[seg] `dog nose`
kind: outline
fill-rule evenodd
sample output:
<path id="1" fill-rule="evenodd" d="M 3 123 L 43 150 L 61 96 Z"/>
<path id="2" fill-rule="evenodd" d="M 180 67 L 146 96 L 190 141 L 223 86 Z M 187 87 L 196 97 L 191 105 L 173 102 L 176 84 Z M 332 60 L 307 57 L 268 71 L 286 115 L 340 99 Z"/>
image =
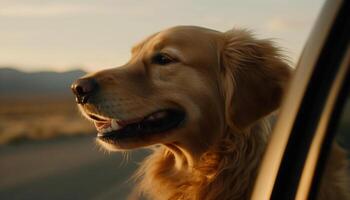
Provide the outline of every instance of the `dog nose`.
<path id="1" fill-rule="evenodd" d="M 71 88 L 76 97 L 76 102 L 79 104 L 83 104 L 87 103 L 88 100 L 91 95 L 97 90 L 98 86 L 98 84 L 96 80 L 92 78 L 83 78 L 75 81 L 71 86 Z"/>

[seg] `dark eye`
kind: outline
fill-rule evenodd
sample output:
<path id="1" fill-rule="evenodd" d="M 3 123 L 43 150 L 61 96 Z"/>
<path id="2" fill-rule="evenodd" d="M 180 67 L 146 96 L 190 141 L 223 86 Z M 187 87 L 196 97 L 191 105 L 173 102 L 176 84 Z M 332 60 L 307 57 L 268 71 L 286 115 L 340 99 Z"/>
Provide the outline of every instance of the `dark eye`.
<path id="1" fill-rule="evenodd" d="M 169 64 L 174 62 L 175 60 L 168 55 L 164 53 L 159 53 L 155 54 L 152 58 L 152 64 L 165 65 Z"/>

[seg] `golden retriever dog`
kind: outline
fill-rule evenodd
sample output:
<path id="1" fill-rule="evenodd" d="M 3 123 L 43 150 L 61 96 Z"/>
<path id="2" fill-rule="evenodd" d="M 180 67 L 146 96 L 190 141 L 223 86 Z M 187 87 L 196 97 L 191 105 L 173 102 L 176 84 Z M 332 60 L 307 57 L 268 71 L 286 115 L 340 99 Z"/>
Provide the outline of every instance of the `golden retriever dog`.
<path id="1" fill-rule="evenodd" d="M 159 200 L 171 199 L 192 200 L 218 200 L 249 199 L 262 155 L 265 148 L 270 130 L 267 116 L 279 107 L 284 89 L 291 75 L 291 69 L 272 41 L 255 38 L 249 31 L 242 29 L 235 29 L 225 32 L 220 32 L 204 28 L 191 26 L 179 26 L 153 34 L 133 48 L 131 59 L 124 65 L 90 74 L 76 81 L 72 86 L 82 113 L 89 119 L 93 121 L 98 131 L 97 140 L 101 145 L 110 150 L 120 151 L 143 147 L 150 147 L 155 151 L 144 160 L 136 175 L 138 181 L 135 194 L 143 198 Z"/>

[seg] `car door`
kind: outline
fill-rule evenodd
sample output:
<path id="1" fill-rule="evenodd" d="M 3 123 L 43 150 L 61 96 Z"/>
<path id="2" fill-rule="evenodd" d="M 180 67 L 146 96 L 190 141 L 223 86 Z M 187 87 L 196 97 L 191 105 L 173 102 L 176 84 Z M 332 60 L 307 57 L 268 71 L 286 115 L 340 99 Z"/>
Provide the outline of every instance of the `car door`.
<path id="1" fill-rule="evenodd" d="M 334 138 L 335 132 L 345 100 L 349 92 L 349 81 L 350 77 L 349 68 L 350 50 L 349 46 L 350 26 L 350 2 L 329 0 L 325 4 L 306 45 L 300 59 L 281 108 L 280 115 L 270 139 L 256 182 L 252 199 L 314 199 L 317 193 L 322 173 Z"/>

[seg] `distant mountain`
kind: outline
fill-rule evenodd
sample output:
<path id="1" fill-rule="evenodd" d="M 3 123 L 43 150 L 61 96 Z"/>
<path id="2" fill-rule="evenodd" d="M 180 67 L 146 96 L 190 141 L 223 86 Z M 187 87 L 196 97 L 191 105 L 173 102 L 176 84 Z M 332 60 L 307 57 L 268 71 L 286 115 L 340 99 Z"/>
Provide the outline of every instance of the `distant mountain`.
<path id="1" fill-rule="evenodd" d="M 16 70 L 12 68 L 0 68 L 0 96 L 12 95 L 20 95 L 18 96 L 27 95 L 67 95 L 71 93 L 70 86 L 73 81 L 79 77 L 83 76 L 87 72 L 80 70 L 75 70 L 64 72 L 53 72 L 49 71 L 33 72 L 29 73 Z"/>

